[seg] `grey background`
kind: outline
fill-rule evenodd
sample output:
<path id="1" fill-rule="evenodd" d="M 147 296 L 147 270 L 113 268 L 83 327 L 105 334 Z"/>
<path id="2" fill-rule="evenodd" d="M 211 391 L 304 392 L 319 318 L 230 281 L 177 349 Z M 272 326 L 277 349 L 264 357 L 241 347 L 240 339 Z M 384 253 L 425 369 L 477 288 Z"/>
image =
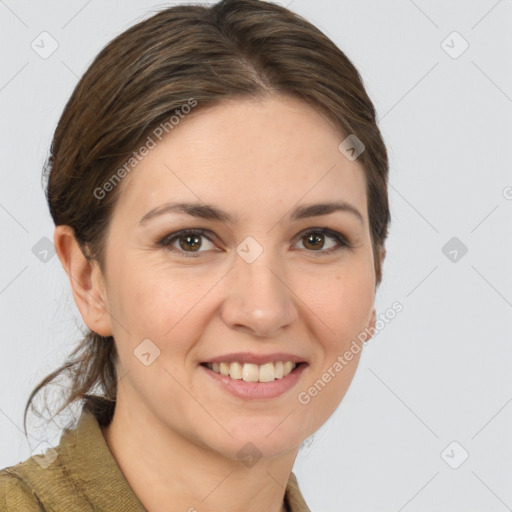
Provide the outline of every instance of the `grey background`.
<path id="1" fill-rule="evenodd" d="M 512 161 L 512 2 L 503 0 L 462 1 L 390 0 L 328 1 L 284 0 L 280 2 L 310 20 L 335 41 L 359 69 L 379 115 L 379 124 L 390 153 L 390 194 L 392 221 L 383 281 L 376 300 L 377 313 L 385 311 L 397 300 L 404 309 L 366 346 L 355 378 L 339 409 L 300 451 L 294 469 L 306 500 L 313 512 L 348 511 L 512 511 L 512 274 Z M 0 222 L 2 237 L 0 295 L 2 357 L 0 361 L 0 468 L 27 459 L 43 440 L 57 445 L 60 431 L 25 438 L 21 430 L 23 409 L 31 389 L 45 376 L 62 363 L 81 334 L 82 324 L 59 261 L 43 238 L 53 239 L 53 227 L 41 189 L 40 174 L 58 118 L 78 79 L 102 47 L 123 30 L 173 2 L 73 0 L 39 2 L 0 0 L 0 107 L 1 153 Z M 39 44 L 44 30 L 59 44 L 53 55 L 43 59 L 30 45 Z M 441 248 L 456 236 L 457 260 Z M 462 41 L 449 35 L 456 30 L 470 47 L 455 59 Z M 447 464 L 457 464 L 466 451 L 470 457 L 456 470 Z"/>

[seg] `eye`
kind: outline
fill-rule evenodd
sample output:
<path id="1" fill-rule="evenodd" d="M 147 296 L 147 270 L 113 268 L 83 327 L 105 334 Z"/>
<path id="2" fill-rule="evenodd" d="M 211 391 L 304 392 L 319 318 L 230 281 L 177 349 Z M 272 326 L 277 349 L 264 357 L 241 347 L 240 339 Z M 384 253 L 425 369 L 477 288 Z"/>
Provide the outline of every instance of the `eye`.
<path id="1" fill-rule="evenodd" d="M 206 234 L 209 231 L 202 229 L 188 229 L 167 235 L 157 243 L 158 245 L 186 257 L 199 257 L 201 253 L 214 249 L 214 245 Z M 338 250 L 351 247 L 344 236 L 340 233 L 326 228 L 312 228 L 299 234 L 299 241 L 303 243 L 303 248 L 308 250 L 308 252 L 315 252 L 319 255 L 327 255 Z M 330 245 L 325 248 L 326 239 L 331 241 Z M 203 240 L 211 246 L 205 248 Z"/>
<path id="2" fill-rule="evenodd" d="M 342 234 L 326 228 L 313 228 L 301 233 L 299 241 L 303 243 L 304 248 L 309 249 L 309 252 L 317 252 L 321 255 L 331 254 L 333 252 L 345 248 L 349 248 L 350 245 Z M 325 239 L 330 239 L 335 242 L 325 248 Z"/>
<path id="3" fill-rule="evenodd" d="M 204 246 L 202 239 L 204 239 L 213 247 L 207 247 L 206 251 L 214 247 L 212 243 L 205 234 L 208 231 L 200 229 L 188 229 L 168 235 L 158 242 L 160 246 L 165 247 L 173 252 L 177 252 L 187 257 L 198 257 L 202 251 L 199 250 Z M 175 247 L 177 243 L 179 247 Z"/>

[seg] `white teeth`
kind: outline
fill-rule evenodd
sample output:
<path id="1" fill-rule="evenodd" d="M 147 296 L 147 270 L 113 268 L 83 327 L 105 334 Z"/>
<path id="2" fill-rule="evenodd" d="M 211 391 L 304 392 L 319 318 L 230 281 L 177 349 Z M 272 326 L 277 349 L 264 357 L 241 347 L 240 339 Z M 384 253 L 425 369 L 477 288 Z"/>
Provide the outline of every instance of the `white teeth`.
<path id="1" fill-rule="evenodd" d="M 237 362 L 233 362 L 232 364 L 231 362 L 229 374 L 232 379 L 234 379 L 239 380 L 243 378 L 243 368 L 241 364 Z"/>
<path id="2" fill-rule="evenodd" d="M 221 362 L 220 365 L 220 374 L 228 376 L 230 373 L 230 364 L 225 362 Z M 215 372 L 215 370 L 213 367 L 212 370 L 213 368 Z"/>
<path id="3" fill-rule="evenodd" d="M 269 382 L 288 376 L 296 366 L 296 363 L 289 361 L 278 361 L 275 363 L 268 363 L 261 365 L 250 363 L 242 364 L 238 362 L 234 362 L 208 363 L 207 366 L 213 371 L 237 380 L 243 380 L 247 382 Z"/>
<path id="4" fill-rule="evenodd" d="M 270 382 L 274 380 L 276 376 L 276 372 L 273 364 L 271 363 L 266 363 L 268 364 L 261 365 L 259 368 L 259 381 L 262 382 Z"/>
<path id="5" fill-rule="evenodd" d="M 244 381 L 249 382 L 257 382 L 259 378 L 259 370 L 258 365 L 254 364 L 249 364 L 247 363 L 243 365 L 242 373 L 242 377 Z"/>
<path id="6" fill-rule="evenodd" d="M 284 365 L 282 361 L 277 361 L 274 366 L 275 370 L 275 378 L 283 378 L 284 374 Z"/>
<path id="7" fill-rule="evenodd" d="M 284 375 L 288 375 L 293 369 L 295 366 L 295 364 L 291 362 L 288 361 L 284 363 L 284 370 L 283 368 Z"/>

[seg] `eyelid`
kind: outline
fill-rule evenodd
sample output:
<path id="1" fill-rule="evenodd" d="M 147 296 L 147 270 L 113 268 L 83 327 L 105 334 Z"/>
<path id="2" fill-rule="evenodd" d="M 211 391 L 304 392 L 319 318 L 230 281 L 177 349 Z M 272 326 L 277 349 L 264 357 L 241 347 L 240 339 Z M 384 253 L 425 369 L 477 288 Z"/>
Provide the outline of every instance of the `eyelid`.
<path id="1" fill-rule="evenodd" d="M 300 232 L 296 238 L 299 242 L 303 237 L 309 233 L 318 233 L 333 239 L 338 242 L 339 245 L 337 247 L 333 247 L 326 250 L 312 251 L 306 251 L 314 254 L 316 253 L 320 255 L 323 254 L 329 254 L 338 250 L 345 249 L 349 249 L 353 247 L 346 236 L 340 232 L 336 230 L 324 227 L 310 227 Z"/>
<path id="2" fill-rule="evenodd" d="M 167 234 L 158 241 L 158 244 L 169 244 L 172 240 L 188 234 L 196 234 L 204 236 L 209 239 L 211 239 L 206 235 L 209 234 L 214 235 L 209 230 L 202 228 L 189 228 L 180 230 Z"/>
<path id="3" fill-rule="evenodd" d="M 203 236 L 213 244 L 216 237 L 211 231 L 203 228 L 188 228 L 167 234 L 162 238 L 158 240 L 157 244 L 162 247 L 166 248 L 171 251 L 187 257 L 198 257 L 201 253 L 206 251 L 193 251 L 189 252 L 176 248 L 171 245 L 182 236 L 191 235 Z M 305 249 L 305 251 L 319 256 L 326 255 L 345 249 L 351 249 L 353 246 L 345 235 L 333 229 L 322 227 L 310 227 L 302 231 L 296 235 L 294 245 L 305 236 L 310 233 L 320 234 L 336 241 L 338 245 L 325 250 L 314 251 Z"/>

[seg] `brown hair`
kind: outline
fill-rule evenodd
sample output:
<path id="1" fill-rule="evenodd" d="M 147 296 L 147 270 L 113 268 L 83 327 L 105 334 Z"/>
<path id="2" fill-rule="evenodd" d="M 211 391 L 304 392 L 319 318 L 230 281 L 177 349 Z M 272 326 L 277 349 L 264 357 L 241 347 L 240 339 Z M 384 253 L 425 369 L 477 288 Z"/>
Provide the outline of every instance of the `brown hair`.
<path id="1" fill-rule="evenodd" d="M 103 188 L 105 184 L 155 127 L 164 122 L 192 98 L 197 102 L 196 111 L 227 99 L 284 94 L 299 98 L 326 114 L 343 135 L 355 134 L 366 148 L 358 157 L 366 173 L 369 218 L 377 285 L 381 283 L 381 259 L 390 221 L 387 187 L 388 179 L 388 161 L 387 152 L 376 122 L 375 111 L 358 72 L 343 52 L 319 30 L 306 20 L 281 6 L 256 0 L 223 0 L 212 6 L 182 5 L 170 7 L 135 25 L 116 37 L 100 52 L 79 82 L 66 105 L 55 132 L 47 165 L 49 172 L 46 196 L 55 225 L 70 225 L 85 255 L 97 261 L 102 269 L 104 243 L 110 218 L 122 187 L 118 186 L 100 198 L 93 191 Z M 113 338 L 89 332 L 63 365 L 40 382 L 30 395 L 25 408 L 24 422 L 26 434 L 26 416 L 35 394 L 65 371 L 71 375 L 72 383 L 63 406 L 55 414 L 81 398 L 87 407 L 93 402 L 86 394 L 99 385 L 106 405 L 101 412 L 104 424 L 108 424 L 112 416 L 117 393 L 116 350 Z"/>

